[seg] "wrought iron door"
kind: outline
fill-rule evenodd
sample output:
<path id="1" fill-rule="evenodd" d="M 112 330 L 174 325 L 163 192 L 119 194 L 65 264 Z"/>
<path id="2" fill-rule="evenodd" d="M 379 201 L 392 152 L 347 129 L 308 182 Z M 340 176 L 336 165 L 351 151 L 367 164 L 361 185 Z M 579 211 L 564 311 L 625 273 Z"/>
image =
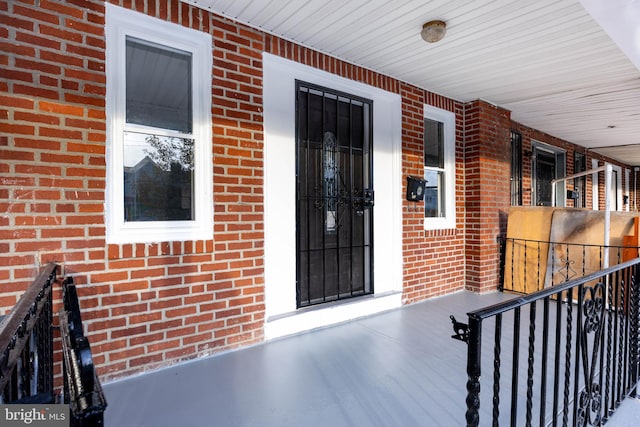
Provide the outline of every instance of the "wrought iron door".
<path id="1" fill-rule="evenodd" d="M 556 158 L 554 154 L 541 150 L 536 150 L 535 155 L 536 166 L 535 168 L 536 190 L 535 195 L 536 199 L 535 201 L 537 206 L 552 206 L 552 186 L 551 182 L 556 178 Z"/>
<path id="2" fill-rule="evenodd" d="M 373 293 L 373 216 L 374 192 L 372 186 L 372 101 L 309 84 L 297 82 L 296 119 L 297 203 L 297 306 L 301 307 Z"/>

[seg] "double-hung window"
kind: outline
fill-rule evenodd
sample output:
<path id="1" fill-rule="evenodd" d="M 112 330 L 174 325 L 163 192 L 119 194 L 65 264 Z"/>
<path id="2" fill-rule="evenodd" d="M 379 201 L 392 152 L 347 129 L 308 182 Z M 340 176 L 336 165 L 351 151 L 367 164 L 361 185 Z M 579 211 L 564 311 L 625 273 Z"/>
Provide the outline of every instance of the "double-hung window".
<path id="1" fill-rule="evenodd" d="M 211 238 L 213 229 L 211 161 L 211 36 L 206 34 L 107 4 L 107 168 L 107 195 L 106 214 L 108 243 L 123 243 L 206 239 Z"/>
<path id="2" fill-rule="evenodd" d="M 424 177 L 426 184 L 424 196 L 425 218 L 425 229 L 436 229 L 455 228 L 455 114 L 448 111 L 425 105 L 424 110 Z"/>

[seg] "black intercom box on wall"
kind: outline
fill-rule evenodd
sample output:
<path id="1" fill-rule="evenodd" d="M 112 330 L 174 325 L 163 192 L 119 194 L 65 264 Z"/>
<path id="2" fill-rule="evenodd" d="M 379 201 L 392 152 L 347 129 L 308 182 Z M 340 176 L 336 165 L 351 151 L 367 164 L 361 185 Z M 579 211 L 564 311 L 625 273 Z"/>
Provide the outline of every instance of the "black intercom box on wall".
<path id="1" fill-rule="evenodd" d="M 579 192 L 575 190 L 567 190 L 567 199 L 578 199 L 580 196 Z"/>
<path id="2" fill-rule="evenodd" d="M 413 201 L 418 202 L 423 201 L 424 197 L 425 188 L 427 181 L 419 177 L 411 176 L 407 176 L 407 184 L 406 199 L 409 201 Z"/>

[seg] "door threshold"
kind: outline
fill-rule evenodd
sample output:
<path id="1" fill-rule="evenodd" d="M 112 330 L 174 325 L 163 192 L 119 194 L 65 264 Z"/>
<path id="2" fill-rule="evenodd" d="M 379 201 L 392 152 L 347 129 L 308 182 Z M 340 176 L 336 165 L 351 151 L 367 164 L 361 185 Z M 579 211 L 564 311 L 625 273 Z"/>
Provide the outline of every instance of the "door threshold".
<path id="1" fill-rule="evenodd" d="M 329 326 L 333 326 L 342 323 L 359 318 L 402 307 L 402 291 L 391 291 L 382 294 L 366 295 L 361 297 L 325 303 L 299 309 L 294 312 L 269 317 L 264 325 L 266 341 Z"/>

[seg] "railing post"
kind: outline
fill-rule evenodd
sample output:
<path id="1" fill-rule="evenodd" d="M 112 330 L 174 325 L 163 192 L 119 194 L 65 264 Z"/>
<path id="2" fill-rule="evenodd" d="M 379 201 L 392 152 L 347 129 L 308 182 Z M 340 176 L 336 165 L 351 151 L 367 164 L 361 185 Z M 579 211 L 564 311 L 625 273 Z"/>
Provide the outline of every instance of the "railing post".
<path id="1" fill-rule="evenodd" d="M 499 264 L 499 278 L 498 291 L 504 291 L 505 276 L 506 254 L 507 247 L 506 242 L 506 238 L 499 236 L 497 238 L 497 242 L 499 246 L 500 259 Z M 513 261 L 513 255 L 512 258 Z"/>
<path id="2" fill-rule="evenodd" d="M 630 349 L 631 353 L 630 360 L 630 376 L 632 387 L 630 395 L 633 397 L 637 396 L 638 383 L 640 380 L 640 265 L 635 265 L 630 272 L 630 288 L 631 295 L 630 302 L 631 306 L 630 311 L 631 324 L 630 341 Z"/>
<path id="3" fill-rule="evenodd" d="M 469 334 L 467 364 L 467 374 L 468 376 L 466 405 L 467 403 L 466 419 L 468 427 L 479 427 L 480 389 L 481 365 L 481 356 L 482 320 L 475 316 L 469 315 Z"/>
<path id="4" fill-rule="evenodd" d="M 84 336 L 80 308 L 76 288 L 69 276 L 63 283 L 63 306 L 59 313 L 62 342 L 62 358 L 64 374 L 64 401 L 70 405 L 71 427 L 98 427 L 104 425 L 104 414 L 107 404 L 100 382 L 95 370 L 89 340 Z"/>

